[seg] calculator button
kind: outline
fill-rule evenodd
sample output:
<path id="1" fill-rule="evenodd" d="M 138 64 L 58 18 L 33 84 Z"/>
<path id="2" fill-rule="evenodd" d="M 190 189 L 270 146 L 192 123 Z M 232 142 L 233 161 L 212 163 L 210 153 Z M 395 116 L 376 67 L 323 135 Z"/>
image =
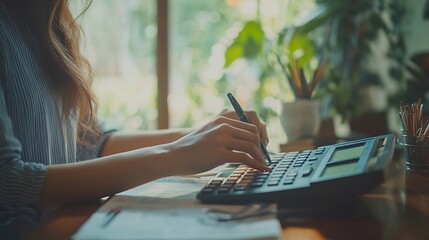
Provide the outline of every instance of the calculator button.
<path id="1" fill-rule="evenodd" d="M 274 186 L 278 185 L 280 181 L 270 181 L 270 183 L 269 181 L 267 185 L 270 186 Z"/>
<path id="2" fill-rule="evenodd" d="M 245 186 L 251 183 L 253 181 L 249 180 L 242 180 L 236 184 L 239 186 Z"/>
<path id="3" fill-rule="evenodd" d="M 234 189 L 234 191 L 242 191 L 246 190 L 247 187 L 241 186 L 236 186 Z"/>
<path id="4" fill-rule="evenodd" d="M 285 181 L 290 180 L 292 181 L 296 178 L 294 177 L 289 177 L 289 176 L 285 178 Z"/>
<path id="5" fill-rule="evenodd" d="M 263 185 L 264 184 L 260 182 L 256 182 L 254 183 L 250 186 L 254 188 L 258 187 L 262 187 Z"/>
<path id="6" fill-rule="evenodd" d="M 254 183 L 263 183 L 267 180 L 265 179 L 258 179 L 253 182 Z"/>
<path id="7" fill-rule="evenodd" d="M 312 167 L 307 167 L 303 168 L 302 172 L 302 176 L 305 177 L 310 175 L 313 169 Z"/>
<path id="8" fill-rule="evenodd" d="M 222 180 L 213 180 L 209 183 L 211 184 L 215 184 L 213 185 L 220 184 L 222 183 Z"/>
<path id="9" fill-rule="evenodd" d="M 282 176 L 275 176 L 271 177 L 269 181 L 280 181 L 281 177 Z"/>
<path id="10" fill-rule="evenodd" d="M 204 190 L 203 188 L 201 192 L 204 194 L 208 194 L 213 193 L 215 189 L 213 188 L 204 188 Z"/>
<path id="11" fill-rule="evenodd" d="M 235 183 L 238 179 L 239 178 L 235 179 L 227 179 L 225 182 L 225 184 L 231 184 Z"/>
<path id="12" fill-rule="evenodd" d="M 228 183 L 226 183 L 221 186 L 223 187 L 232 188 L 234 184 L 230 183 L 226 184 Z"/>
<path id="13" fill-rule="evenodd" d="M 218 190 L 218 192 L 224 193 L 229 191 L 231 189 L 227 187 L 220 187 Z"/>
<path id="14" fill-rule="evenodd" d="M 241 180 L 241 181 L 246 180 L 247 182 L 247 180 L 251 181 L 254 177 L 255 176 L 244 176 Z"/>
<path id="15" fill-rule="evenodd" d="M 230 178 L 239 177 L 242 175 L 240 174 L 232 173 L 234 174 L 232 174 L 229 176 Z"/>
<path id="16" fill-rule="evenodd" d="M 293 182 L 293 180 L 285 180 L 283 183 L 285 185 L 294 183 Z"/>
<path id="17" fill-rule="evenodd" d="M 287 169 L 287 167 L 280 167 L 275 170 L 276 171 L 281 172 L 285 172 Z"/>
<path id="18" fill-rule="evenodd" d="M 266 175 L 260 175 L 255 178 L 256 180 L 259 179 L 266 179 L 270 176 Z"/>
<path id="19" fill-rule="evenodd" d="M 318 157 L 312 157 L 308 158 L 308 161 L 314 161 L 318 160 Z"/>

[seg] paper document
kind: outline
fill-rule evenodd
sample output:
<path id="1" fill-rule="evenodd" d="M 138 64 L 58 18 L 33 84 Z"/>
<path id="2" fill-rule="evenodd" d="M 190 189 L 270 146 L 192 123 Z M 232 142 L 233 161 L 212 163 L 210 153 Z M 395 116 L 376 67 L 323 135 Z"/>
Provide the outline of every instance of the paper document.
<path id="1" fill-rule="evenodd" d="M 208 209 L 213 209 L 231 212 L 239 211 L 244 206 L 230 205 L 215 205 L 193 204 L 188 201 L 169 199 L 147 198 L 124 196 L 116 196 L 111 199 L 96 212 L 92 215 L 72 238 L 73 240 L 97 239 L 191 239 L 279 239 L 281 235 L 281 228 L 279 222 L 274 214 L 240 220 L 220 222 L 206 214 Z M 113 209 L 121 209 L 112 220 L 110 214 Z M 269 207 L 276 208 L 275 204 Z"/>
<path id="2" fill-rule="evenodd" d="M 227 178 L 239 164 L 229 163 L 215 168 L 206 172 L 190 176 L 177 176 L 162 178 L 136 187 L 118 194 L 118 195 L 131 196 L 151 197 L 166 198 L 174 198 L 187 199 L 196 202 L 196 195 L 210 180 Z"/>
<path id="3" fill-rule="evenodd" d="M 201 204 L 196 198 L 196 194 L 212 179 L 221 179 L 228 176 L 233 169 L 229 163 L 221 167 L 199 175 L 162 178 L 118 194 L 109 200 L 86 221 L 72 238 L 76 240 L 93 239 L 279 239 L 281 235 L 281 227 L 275 214 L 277 205 L 267 205 L 270 214 L 231 221 L 220 221 L 207 213 L 212 210 L 236 213 L 246 206 L 240 205 L 213 205 Z"/>

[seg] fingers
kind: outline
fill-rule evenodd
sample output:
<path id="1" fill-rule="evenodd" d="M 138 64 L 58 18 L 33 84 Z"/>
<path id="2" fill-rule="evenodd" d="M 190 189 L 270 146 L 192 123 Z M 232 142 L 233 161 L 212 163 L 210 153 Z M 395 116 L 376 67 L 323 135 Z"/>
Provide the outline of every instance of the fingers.
<path id="1" fill-rule="evenodd" d="M 262 140 L 265 145 L 268 141 L 265 124 L 260 121 L 255 112 L 250 112 L 249 119 L 254 119 L 252 123 L 241 122 L 237 117 L 235 112 L 228 112 L 222 111 L 223 115 L 217 117 L 212 123 L 212 130 L 216 130 L 216 135 L 220 136 L 218 144 L 223 145 L 229 156 L 223 161 L 232 162 L 240 162 L 258 170 L 268 171 L 271 169 L 267 167 L 264 156 L 260 147 L 260 141 Z M 233 114 L 234 118 L 228 116 Z"/>
<path id="2" fill-rule="evenodd" d="M 256 112 L 254 111 L 245 111 L 246 116 L 248 117 L 251 123 L 257 127 L 260 136 L 263 143 L 266 145 L 268 144 L 269 140 L 267 132 L 265 123 L 261 121 Z M 225 109 L 221 111 L 221 112 L 218 116 L 218 118 L 230 118 L 239 121 L 239 119 L 236 113 L 235 112 L 230 110 Z"/>
<path id="3" fill-rule="evenodd" d="M 244 130 L 252 133 L 259 136 L 259 131 L 256 125 L 248 123 L 243 122 L 238 120 L 225 117 L 222 116 L 215 119 L 214 124 L 219 126 L 224 127 L 223 125 L 226 124 L 235 127 L 235 128 Z"/>
<path id="4" fill-rule="evenodd" d="M 269 141 L 265 123 L 260 120 L 256 112 L 252 111 L 247 111 L 246 114 L 252 123 L 255 124 L 259 131 L 259 135 L 260 135 L 262 140 L 265 145 L 267 145 Z"/>
<path id="5" fill-rule="evenodd" d="M 218 131 L 221 132 L 219 136 L 225 136 L 220 138 L 218 143 L 224 146 L 227 150 L 232 151 L 238 151 L 246 154 L 254 160 L 252 161 L 257 161 L 261 163 L 266 167 L 266 162 L 265 164 L 264 156 L 260 148 L 260 139 L 258 133 L 252 132 L 247 131 L 233 126 L 225 123 L 224 123 L 218 127 Z M 256 130 L 254 126 L 252 125 L 253 130 Z"/>
<path id="6" fill-rule="evenodd" d="M 271 170 L 266 164 L 256 160 L 252 158 L 247 154 L 243 152 L 231 151 L 225 151 L 224 154 L 225 158 L 228 159 L 233 159 L 235 163 L 236 162 L 239 162 L 244 164 L 250 167 L 257 169 L 261 171 L 271 171 Z"/>
<path id="7" fill-rule="evenodd" d="M 264 158 L 264 156 L 260 148 L 259 149 L 259 144 L 254 144 L 256 143 L 252 142 L 234 138 L 229 140 L 230 141 L 226 143 L 229 147 L 230 145 L 229 150 L 234 151 L 238 151 L 243 152 L 248 154 L 254 159 L 266 165 Z"/>

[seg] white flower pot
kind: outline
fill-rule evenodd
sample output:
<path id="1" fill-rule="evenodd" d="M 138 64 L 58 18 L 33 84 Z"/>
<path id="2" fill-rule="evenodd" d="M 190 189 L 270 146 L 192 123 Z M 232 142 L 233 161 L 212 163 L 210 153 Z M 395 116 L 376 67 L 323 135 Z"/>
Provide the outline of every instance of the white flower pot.
<path id="1" fill-rule="evenodd" d="M 308 99 L 299 99 L 294 102 L 284 102 L 282 105 L 281 123 L 287 136 L 288 142 L 303 139 L 313 138 L 317 136 L 321 124 L 320 109 L 320 103 L 318 100 Z"/>

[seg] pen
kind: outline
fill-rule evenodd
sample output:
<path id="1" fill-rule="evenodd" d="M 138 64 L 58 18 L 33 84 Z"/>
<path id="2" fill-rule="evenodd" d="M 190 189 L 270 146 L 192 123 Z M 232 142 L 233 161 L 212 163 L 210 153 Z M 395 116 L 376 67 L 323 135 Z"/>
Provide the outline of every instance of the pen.
<path id="1" fill-rule="evenodd" d="M 238 102 L 231 93 L 228 93 L 227 95 L 231 103 L 239 118 L 242 122 L 250 123 L 249 119 L 247 117 Z M 268 161 L 270 163 L 271 163 L 271 159 L 268 152 L 263 143 L 261 139 L 260 141 L 260 146 L 265 157 Z"/>
<path id="2" fill-rule="evenodd" d="M 121 211 L 121 209 L 119 208 L 113 208 L 113 209 L 109 211 L 106 215 L 103 220 L 102 225 L 103 228 L 107 226 Z"/>

